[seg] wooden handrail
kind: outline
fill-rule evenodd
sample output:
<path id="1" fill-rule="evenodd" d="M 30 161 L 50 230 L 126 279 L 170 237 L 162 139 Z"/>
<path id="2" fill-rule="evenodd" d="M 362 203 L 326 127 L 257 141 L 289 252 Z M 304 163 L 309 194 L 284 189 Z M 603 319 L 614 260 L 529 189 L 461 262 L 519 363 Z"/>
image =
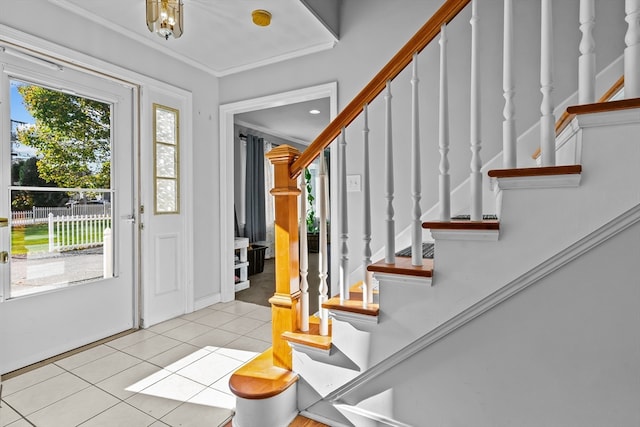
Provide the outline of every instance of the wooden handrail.
<path id="1" fill-rule="evenodd" d="M 301 172 L 306 167 L 339 135 L 342 129 L 346 127 L 362 112 L 364 105 L 368 104 L 376 98 L 386 86 L 387 81 L 392 80 L 412 61 L 414 53 L 420 53 L 440 32 L 442 25 L 451 22 L 465 7 L 472 0 L 447 0 L 416 33 L 373 78 L 317 137 L 292 165 L 290 171 L 292 179 L 296 178 Z"/>
<path id="2" fill-rule="evenodd" d="M 603 95 L 600 99 L 598 99 L 597 103 L 603 103 L 609 101 L 619 90 L 623 88 L 624 84 L 624 76 L 621 76 Z M 566 128 L 573 118 L 575 118 L 575 114 L 569 112 L 565 110 L 559 119 L 556 123 L 555 127 L 556 137 Z M 539 146 L 532 156 L 532 159 L 536 160 L 540 156 L 541 150 Z"/>

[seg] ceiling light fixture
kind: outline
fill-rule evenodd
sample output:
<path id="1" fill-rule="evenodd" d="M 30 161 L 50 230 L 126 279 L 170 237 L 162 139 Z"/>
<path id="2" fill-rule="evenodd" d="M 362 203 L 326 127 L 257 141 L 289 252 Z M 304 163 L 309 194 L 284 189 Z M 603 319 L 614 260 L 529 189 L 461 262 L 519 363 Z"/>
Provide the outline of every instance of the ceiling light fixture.
<path id="1" fill-rule="evenodd" d="M 262 26 L 264 27 L 270 25 L 271 20 L 272 16 L 270 12 L 261 9 L 257 9 L 257 10 L 252 11 L 252 17 L 253 23 L 257 25 L 258 26 Z"/>
<path id="2" fill-rule="evenodd" d="M 315 115 L 320 114 L 320 110 L 314 109 L 313 109 L 309 111 L 310 114 Z"/>
<path id="3" fill-rule="evenodd" d="M 164 37 L 167 41 L 170 35 L 178 39 L 183 33 L 183 3 L 179 0 L 146 0 L 146 21 L 148 29 L 152 32 L 156 32 L 159 36 Z"/>

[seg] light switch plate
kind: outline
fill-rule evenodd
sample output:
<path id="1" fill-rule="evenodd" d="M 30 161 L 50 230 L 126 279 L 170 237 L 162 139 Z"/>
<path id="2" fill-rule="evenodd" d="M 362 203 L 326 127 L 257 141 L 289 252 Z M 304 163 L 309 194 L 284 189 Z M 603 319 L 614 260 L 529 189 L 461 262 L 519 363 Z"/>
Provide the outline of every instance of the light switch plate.
<path id="1" fill-rule="evenodd" d="M 359 175 L 347 175 L 347 192 L 360 192 L 361 190 L 361 176 Z"/>

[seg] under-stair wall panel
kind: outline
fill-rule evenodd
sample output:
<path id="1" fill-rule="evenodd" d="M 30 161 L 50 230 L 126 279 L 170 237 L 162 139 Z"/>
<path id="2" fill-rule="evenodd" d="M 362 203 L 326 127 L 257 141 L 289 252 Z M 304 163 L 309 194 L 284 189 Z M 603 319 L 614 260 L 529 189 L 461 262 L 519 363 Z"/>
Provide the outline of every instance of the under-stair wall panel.
<path id="1" fill-rule="evenodd" d="M 446 426 L 472 425 L 477 426 L 635 426 L 640 425 L 640 339 L 638 316 L 640 309 L 640 266 L 637 261 L 640 250 L 640 222 L 635 224 L 437 342 L 341 398 L 341 403 L 390 419 L 413 426 L 429 425 Z"/>

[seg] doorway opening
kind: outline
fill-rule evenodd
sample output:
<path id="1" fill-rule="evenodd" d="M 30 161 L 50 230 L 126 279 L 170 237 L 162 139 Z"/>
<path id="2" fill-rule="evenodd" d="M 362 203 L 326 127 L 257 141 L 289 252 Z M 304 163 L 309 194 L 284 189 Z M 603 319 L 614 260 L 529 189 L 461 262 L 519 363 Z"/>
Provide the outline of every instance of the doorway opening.
<path id="1" fill-rule="evenodd" d="M 329 107 L 329 121 L 337 115 L 337 83 L 333 83 L 252 99 L 220 106 L 220 126 L 221 154 L 220 175 L 222 188 L 234 189 L 235 177 L 243 175 L 236 173 L 234 148 L 240 141 L 240 136 L 236 126 L 238 123 L 246 129 L 247 120 L 251 118 L 253 112 L 277 111 L 277 107 L 290 106 L 327 98 Z M 235 299 L 235 262 L 234 239 L 236 232 L 235 222 L 237 217 L 235 191 L 229 190 L 221 204 L 222 208 L 221 217 L 222 217 L 220 234 L 224 238 L 221 250 L 223 262 L 223 270 L 221 274 L 221 301 L 229 301 Z M 278 132 L 271 131 L 262 126 L 253 124 L 254 132 L 270 135 L 271 140 L 278 139 Z M 331 163 L 336 158 L 337 152 L 331 148 Z M 338 180 L 331 176 L 330 180 L 332 188 Z M 331 258 L 331 264 L 337 266 L 337 258 Z M 336 168 L 330 168 L 332 175 Z M 331 206 L 333 216 L 335 208 Z M 295 145 L 295 141 L 288 145 Z M 305 148 L 302 143 L 301 150 Z M 334 187 L 331 192 L 335 194 Z"/>

